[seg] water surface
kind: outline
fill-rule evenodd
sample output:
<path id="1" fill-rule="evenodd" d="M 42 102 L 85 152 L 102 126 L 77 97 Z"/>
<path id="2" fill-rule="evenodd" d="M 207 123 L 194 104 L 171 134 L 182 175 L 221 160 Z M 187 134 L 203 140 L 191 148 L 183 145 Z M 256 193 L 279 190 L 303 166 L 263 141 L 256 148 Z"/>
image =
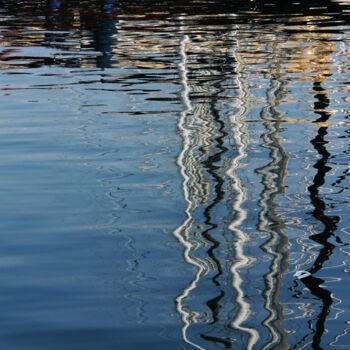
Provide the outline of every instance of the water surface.
<path id="1" fill-rule="evenodd" d="M 4 350 L 76 349 L 311 349 L 350 348 L 349 324 L 350 154 L 350 85 L 350 3 L 346 1 L 267 2 L 263 1 L 95 1 L 7 1 L 0 1 L 0 244 L 0 339 Z M 301 281 L 293 275 L 301 269 L 312 274 Z"/>

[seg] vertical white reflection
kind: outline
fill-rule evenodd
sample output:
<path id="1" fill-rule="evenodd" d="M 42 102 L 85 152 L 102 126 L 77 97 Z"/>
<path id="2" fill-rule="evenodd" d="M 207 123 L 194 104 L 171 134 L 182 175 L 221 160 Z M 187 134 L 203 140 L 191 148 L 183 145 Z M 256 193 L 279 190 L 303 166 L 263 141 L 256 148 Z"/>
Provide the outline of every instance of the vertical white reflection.
<path id="1" fill-rule="evenodd" d="M 250 305 L 245 300 L 242 288 L 242 278 L 240 274 L 241 269 L 251 265 L 251 259 L 243 253 L 245 244 L 249 239 L 247 235 L 241 230 L 241 226 L 247 215 L 246 211 L 242 206 L 246 199 L 246 191 L 236 171 L 240 166 L 241 162 L 247 155 L 246 149 L 248 142 L 248 132 L 245 117 L 249 109 L 248 100 L 248 90 L 242 70 L 243 65 L 236 50 L 235 55 L 237 62 L 237 81 L 239 93 L 238 99 L 238 112 L 231 117 L 232 129 L 234 139 L 237 150 L 237 155 L 232 161 L 230 168 L 226 173 L 232 180 L 232 186 L 236 194 L 233 210 L 235 218 L 228 227 L 234 234 L 234 240 L 235 262 L 230 268 L 233 278 L 233 286 L 236 291 L 236 300 L 239 310 L 231 325 L 238 330 L 247 333 L 249 337 L 246 349 L 248 350 L 252 349 L 259 339 L 259 335 L 256 329 L 244 326 L 244 322 L 247 321 L 251 314 Z"/>
<path id="2" fill-rule="evenodd" d="M 186 63 L 187 64 L 186 48 L 190 41 L 189 35 L 185 35 L 181 41 L 180 47 L 181 63 L 179 64 L 180 76 L 182 84 L 182 98 L 185 108 L 179 117 L 178 128 L 183 140 L 183 147 L 178 157 L 177 162 L 183 179 L 182 186 L 184 196 L 187 206 L 185 210 L 186 216 L 185 220 L 174 232 L 175 237 L 177 238 L 184 248 L 184 257 L 185 261 L 197 269 L 194 279 L 182 292 L 176 299 L 176 308 L 181 317 L 183 323 L 182 332 L 182 336 L 185 342 L 193 346 L 198 349 L 206 350 L 188 339 L 187 332 L 189 326 L 196 321 L 196 313 L 187 309 L 184 305 L 184 301 L 192 290 L 196 288 L 199 278 L 206 270 L 206 264 L 198 258 L 191 257 L 190 253 L 197 246 L 189 239 L 189 231 L 192 225 L 193 219 L 192 214 L 195 204 L 195 200 L 190 196 L 191 182 L 191 169 L 188 165 L 189 152 L 192 146 L 192 134 L 190 129 L 186 127 L 186 118 L 193 109 L 189 96 L 190 90 L 188 82 Z"/>
<path id="3" fill-rule="evenodd" d="M 269 268 L 269 272 L 264 276 L 265 284 L 264 296 L 265 298 L 264 307 L 269 312 L 269 316 L 265 319 L 263 323 L 269 330 L 271 338 L 262 349 L 267 349 L 279 343 L 282 348 L 288 347 L 288 337 L 282 326 L 283 316 L 283 309 L 279 302 L 279 297 L 283 275 L 288 268 L 288 254 L 284 253 L 284 248 L 289 241 L 283 231 L 284 223 L 276 212 L 275 198 L 284 191 L 283 183 L 286 175 L 286 171 L 288 163 L 288 156 L 283 147 L 282 140 L 279 134 L 281 130 L 279 120 L 282 120 L 282 113 L 277 108 L 287 91 L 283 77 L 277 68 L 270 86 L 267 92 L 267 106 L 262 109 L 261 116 L 266 131 L 262 136 L 263 142 L 261 146 L 269 150 L 270 158 L 268 163 L 255 171 L 262 176 L 263 189 L 258 203 L 261 209 L 258 219 L 258 224 L 259 232 L 267 233 L 269 236 L 268 240 L 262 245 L 262 250 L 271 256 L 272 260 Z M 279 67 L 277 58 L 274 67 Z"/>

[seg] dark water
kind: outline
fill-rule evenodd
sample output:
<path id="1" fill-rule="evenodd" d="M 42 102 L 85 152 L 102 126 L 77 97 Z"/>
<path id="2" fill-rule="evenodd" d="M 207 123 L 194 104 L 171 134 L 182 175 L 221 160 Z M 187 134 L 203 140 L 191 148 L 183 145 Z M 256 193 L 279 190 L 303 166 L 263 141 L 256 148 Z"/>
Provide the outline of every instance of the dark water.
<path id="1" fill-rule="evenodd" d="M 350 2 L 325 0 L 293 2 L 261 1 L 101 1 L 8 1 L 0 1 L 0 313 L 0 345 L 4 350 L 79 349 L 350 349 L 350 216 L 350 62 Z M 301 280 L 293 275 L 301 269 L 312 274 Z"/>

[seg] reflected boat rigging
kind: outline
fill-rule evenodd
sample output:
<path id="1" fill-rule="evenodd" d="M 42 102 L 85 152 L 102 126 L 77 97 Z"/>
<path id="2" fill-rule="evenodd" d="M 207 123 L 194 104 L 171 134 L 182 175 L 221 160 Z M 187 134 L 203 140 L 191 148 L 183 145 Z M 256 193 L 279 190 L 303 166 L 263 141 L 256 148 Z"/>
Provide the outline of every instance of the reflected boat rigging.
<path id="1" fill-rule="evenodd" d="M 319 189 L 325 182 L 326 174 L 332 169 L 327 165 L 330 154 L 326 148 L 327 141 L 324 140 L 327 133 L 327 127 L 320 127 L 316 136 L 311 142 L 315 149 L 321 157 L 314 166 L 317 172 L 313 180 L 313 184 L 308 187 L 311 202 L 314 207 L 312 214 L 313 217 L 324 225 L 324 229 L 322 233 L 310 235 L 311 239 L 322 246 L 315 261 L 309 270 L 310 274 L 314 274 L 323 268 L 324 263 L 329 260 L 333 252 L 335 245 L 329 242 L 329 239 L 334 236 L 337 229 L 337 224 L 340 220 L 340 216 L 329 216 L 325 214 L 326 207 L 325 202 L 319 197 Z M 322 301 L 322 306 L 321 311 L 317 316 L 312 343 L 313 349 L 321 349 L 321 344 L 322 336 L 325 330 L 325 325 L 333 300 L 331 291 L 330 291 L 320 285 L 325 281 L 312 275 L 301 280 L 310 291 L 314 295 Z M 320 82 L 314 82 L 313 88 L 315 92 L 316 101 L 314 105 L 315 113 L 321 116 L 314 122 L 319 122 L 326 123 L 330 117 L 330 113 L 326 111 L 329 103 L 326 92 L 322 87 Z M 336 242 L 342 243 L 339 237 L 336 235 Z"/>
<path id="2" fill-rule="evenodd" d="M 237 155 L 232 160 L 230 168 L 227 173 L 231 181 L 232 192 L 236 195 L 232 207 L 234 218 L 230 224 L 229 229 L 233 234 L 234 263 L 231 265 L 230 269 L 232 276 L 232 285 L 236 293 L 235 301 L 238 306 L 238 310 L 231 321 L 231 327 L 236 330 L 248 335 L 248 340 L 246 344 L 247 349 L 253 349 L 260 337 L 258 331 L 255 329 L 244 325 L 252 313 L 250 305 L 245 299 L 243 288 L 243 279 L 241 275 L 241 270 L 246 268 L 251 265 L 252 261 L 244 252 L 245 245 L 249 239 L 247 235 L 241 227 L 247 216 L 247 211 L 242 207 L 246 199 L 246 190 L 238 174 L 238 170 L 241 166 L 241 163 L 247 155 L 247 147 L 249 143 L 249 138 L 248 127 L 245 118 L 249 111 L 250 104 L 249 102 L 249 87 L 245 78 L 244 69 L 245 65 L 239 53 L 239 43 L 237 40 L 237 48 L 235 51 L 235 58 L 237 62 L 237 67 L 236 71 L 237 77 L 237 82 L 239 94 L 237 100 L 237 104 L 238 112 L 231 116 L 232 132 L 233 137 L 237 151 Z"/>
<path id="3" fill-rule="evenodd" d="M 191 168 L 187 166 L 188 161 L 191 156 L 191 147 L 193 147 L 191 138 L 192 134 L 188 128 L 186 119 L 188 115 L 193 110 L 189 96 L 188 75 L 186 64 L 187 64 L 186 47 L 190 41 L 189 36 L 184 36 L 181 42 L 180 48 L 181 60 L 179 67 L 181 74 L 182 88 L 183 86 L 182 97 L 185 108 L 179 119 L 178 126 L 181 135 L 183 139 L 183 147 L 178 157 L 177 161 L 183 180 L 182 188 L 185 200 L 187 204 L 186 213 L 187 218 L 174 232 L 175 236 L 184 247 L 184 257 L 185 261 L 196 268 L 196 272 L 195 277 L 192 282 L 188 285 L 176 299 L 176 307 L 178 312 L 182 319 L 183 324 L 182 333 L 183 340 L 188 344 L 193 346 L 198 349 L 204 350 L 201 346 L 189 340 L 187 333 L 188 328 L 191 323 L 195 322 L 196 313 L 189 310 L 185 307 L 184 302 L 192 290 L 196 288 L 201 275 L 208 269 L 205 262 L 191 256 L 193 250 L 197 244 L 191 242 L 189 235 L 189 230 L 193 223 L 193 219 L 192 212 L 195 206 L 196 197 L 194 197 L 192 188 L 194 180 Z"/>
<path id="4" fill-rule="evenodd" d="M 316 136 L 311 142 L 317 152 L 322 157 L 313 165 L 317 172 L 313 180 L 313 184 L 308 187 L 311 202 L 314 208 L 312 215 L 315 219 L 323 224 L 324 228 L 322 232 L 318 234 L 313 234 L 309 238 L 322 246 L 312 266 L 309 270 L 310 274 L 315 274 L 322 269 L 324 265 L 330 258 L 333 252 L 335 245 L 329 241 L 331 237 L 335 237 L 336 242 L 342 244 L 340 237 L 336 236 L 337 225 L 340 220 L 340 216 L 330 216 L 325 213 L 326 209 L 326 204 L 320 197 L 319 190 L 325 182 L 326 175 L 332 168 L 327 165 L 328 161 L 331 156 L 326 147 L 327 143 L 326 138 L 328 126 L 320 126 Z M 325 324 L 333 302 L 331 291 L 322 286 L 323 280 L 312 275 L 300 280 L 309 289 L 311 293 L 321 300 L 322 304 L 321 310 L 317 317 L 316 323 L 313 331 L 312 346 L 313 349 L 321 349 L 321 345 L 322 337 L 325 331 Z M 329 103 L 325 89 L 323 89 L 320 81 L 315 81 L 313 85 L 316 101 L 314 104 L 315 113 L 320 116 L 314 123 L 327 123 L 331 115 L 327 110 Z"/>
<path id="5" fill-rule="evenodd" d="M 218 170 L 222 167 L 217 164 L 223 162 L 223 156 L 227 151 L 223 141 L 226 136 L 225 125 L 216 109 L 216 101 L 220 93 L 216 79 L 209 78 L 213 75 L 217 77 L 216 70 L 212 72 L 209 66 L 207 70 L 199 71 L 188 67 L 195 67 L 198 59 L 195 55 L 188 57 L 186 50 L 196 51 L 202 42 L 192 42 L 189 36 L 185 35 L 180 45 L 181 58 L 180 69 L 182 80 L 182 96 L 185 107 L 185 111 L 181 114 L 178 126 L 183 140 L 183 148 L 178 158 L 178 163 L 183 179 L 183 192 L 188 205 L 186 212 L 187 220 L 173 233 L 185 248 L 184 255 L 186 262 L 195 266 L 199 260 L 204 265 L 196 266 L 197 270 L 195 278 L 176 299 L 177 309 L 184 323 L 182 332 L 184 341 L 192 346 L 201 348 L 201 346 L 189 339 L 188 334 L 189 326 L 200 321 L 205 322 L 209 328 L 208 332 L 201 332 L 199 335 L 202 340 L 215 344 L 220 343 L 227 347 L 232 345 L 230 338 L 209 334 L 217 331 L 221 332 L 222 328 L 217 329 L 216 325 L 222 322 L 220 315 L 221 304 L 226 294 L 220 280 L 224 273 L 220 257 L 215 253 L 221 243 L 214 237 L 219 226 L 212 214 L 219 203 L 223 201 L 225 193 L 224 188 L 224 180 Z M 191 311 L 185 303 L 189 296 L 190 292 L 194 292 L 201 277 L 210 273 L 216 296 L 206 301 L 211 320 L 203 320 L 204 315 L 199 315 L 196 311 Z M 198 222 L 196 227 L 193 212 L 203 209 L 203 225 Z M 202 258 L 191 256 L 195 253 L 199 254 L 202 250 L 206 250 Z M 190 244 L 191 230 L 203 231 L 195 233 Z M 217 43 L 213 39 L 213 46 Z M 200 85 L 201 80 L 206 81 Z M 207 179 L 208 175 L 212 180 Z M 204 99 L 199 98 L 204 95 Z"/>
<path id="6" fill-rule="evenodd" d="M 286 349 L 288 346 L 288 335 L 282 325 L 284 319 L 283 308 L 279 301 L 282 285 L 283 275 L 288 269 L 288 263 L 289 255 L 285 250 L 288 243 L 288 239 L 284 231 L 285 224 L 280 216 L 276 213 L 277 206 L 275 202 L 276 197 L 285 193 L 284 180 L 287 173 L 288 162 L 289 158 L 283 146 L 282 139 L 279 135 L 281 131 L 281 123 L 283 120 L 283 114 L 279 112 L 278 107 L 282 102 L 288 93 L 286 77 L 284 76 L 279 59 L 281 53 L 279 49 L 281 42 L 276 36 L 270 45 L 271 47 L 269 51 L 273 54 L 270 71 L 270 87 L 267 91 L 267 95 L 266 99 L 269 104 L 261 110 L 261 117 L 263 124 L 267 131 L 262 136 L 263 142 L 262 146 L 269 150 L 271 161 L 261 168 L 256 169 L 256 172 L 262 176 L 261 182 L 263 187 L 258 204 L 261 209 L 258 218 L 258 228 L 259 232 L 265 232 L 271 237 L 260 247 L 264 252 L 272 256 L 272 261 L 269 267 L 270 271 L 264 275 L 265 285 L 264 296 L 265 302 L 264 307 L 269 312 L 269 316 L 265 319 L 263 323 L 269 330 L 271 338 L 264 346 L 263 349 Z"/>

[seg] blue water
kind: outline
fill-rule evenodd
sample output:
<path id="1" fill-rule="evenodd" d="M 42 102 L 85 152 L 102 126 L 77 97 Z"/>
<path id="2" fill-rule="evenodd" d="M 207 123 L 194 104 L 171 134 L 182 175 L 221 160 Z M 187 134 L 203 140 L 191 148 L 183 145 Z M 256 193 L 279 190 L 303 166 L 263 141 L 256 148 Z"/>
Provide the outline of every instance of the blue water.
<path id="1" fill-rule="evenodd" d="M 350 185 L 349 181 L 350 73 L 350 3 L 346 1 L 267 2 L 261 1 L 102 1 L 8 1 L 0 1 L 0 341 L 3 350 L 80 349 L 315 349 L 350 348 L 349 325 Z M 308 271 L 307 278 L 298 278 L 298 271 Z"/>

